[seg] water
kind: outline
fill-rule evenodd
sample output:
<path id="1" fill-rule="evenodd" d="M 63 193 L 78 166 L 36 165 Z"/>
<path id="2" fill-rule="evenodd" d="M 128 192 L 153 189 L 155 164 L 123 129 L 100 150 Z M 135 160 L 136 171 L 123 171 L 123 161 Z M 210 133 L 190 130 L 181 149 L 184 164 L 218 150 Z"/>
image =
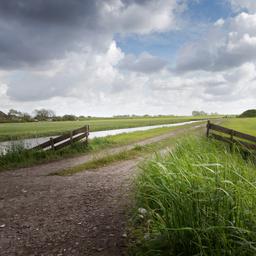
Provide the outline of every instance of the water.
<path id="1" fill-rule="evenodd" d="M 181 126 L 198 122 L 202 122 L 200 121 L 189 121 L 187 122 L 176 123 L 170 124 L 163 124 L 159 125 L 147 126 L 131 128 L 127 128 L 111 130 L 102 131 L 90 132 L 89 138 L 103 137 L 120 134 L 125 133 L 129 133 L 137 131 L 143 131 L 157 128 L 168 127 L 174 127 Z M 50 137 L 38 137 L 40 138 L 35 138 L 20 140 L 10 141 L 0 142 L 0 153 L 4 153 L 10 148 L 14 146 L 21 145 L 22 145 L 26 148 L 31 148 L 36 146 L 50 139 Z"/>

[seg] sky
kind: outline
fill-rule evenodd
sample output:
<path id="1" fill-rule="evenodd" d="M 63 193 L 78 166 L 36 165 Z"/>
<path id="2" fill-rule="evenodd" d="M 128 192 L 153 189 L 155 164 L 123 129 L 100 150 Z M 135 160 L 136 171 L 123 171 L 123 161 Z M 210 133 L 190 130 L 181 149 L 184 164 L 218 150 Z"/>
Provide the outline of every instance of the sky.
<path id="1" fill-rule="evenodd" d="M 156 115 L 161 114 L 190 115 L 193 110 L 201 110 L 226 114 L 238 114 L 247 109 L 256 108 L 256 0 L 250 0 L 44 0 L 0 0 L 0 110 L 7 112 L 10 108 L 30 113 L 35 109 L 45 108 L 54 110 L 57 115 L 69 114 L 97 116 L 107 116 L 133 114 L 143 115 L 147 114 Z"/>

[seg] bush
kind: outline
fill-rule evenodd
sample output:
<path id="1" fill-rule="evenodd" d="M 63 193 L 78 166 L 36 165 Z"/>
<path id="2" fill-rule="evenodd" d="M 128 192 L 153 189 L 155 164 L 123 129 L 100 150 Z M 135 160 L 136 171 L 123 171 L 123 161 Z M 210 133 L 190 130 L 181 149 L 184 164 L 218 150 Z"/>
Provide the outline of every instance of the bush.
<path id="1" fill-rule="evenodd" d="M 256 109 L 250 109 L 252 110 L 248 110 L 242 113 L 239 117 L 241 118 L 252 117 L 256 117 Z"/>

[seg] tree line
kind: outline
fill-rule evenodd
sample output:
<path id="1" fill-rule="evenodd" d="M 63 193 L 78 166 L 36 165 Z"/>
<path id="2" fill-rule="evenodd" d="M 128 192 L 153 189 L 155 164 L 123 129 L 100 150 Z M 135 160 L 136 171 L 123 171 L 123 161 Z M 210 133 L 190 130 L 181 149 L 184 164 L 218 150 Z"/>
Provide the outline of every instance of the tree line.
<path id="1" fill-rule="evenodd" d="M 38 109 L 34 110 L 32 114 L 27 114 L 29 113 L 19 111 L 14 109 L 10 109 L 7 114 L 1 111 L 0 112 L 0 121 L 11 122 L 24 122 L 45 121 L 73 121 L 86 118 L 87 117 L 81 116 L 78 117 L 74 115 L 68 114 L 61 116 L 57 116 L 53 110 L 47 109 Z"/>
<path id="2" fill-rule="evenodd" d="M 70 114 L 66 114 L 62 116 L 60 116 L 56 115 L 54 111 L 49 109 L 41 108 L 43 109 L 37 109 L 32 112 L 32 114 L 27 114 L 29 113 L 19 111 L 14 109 L 10 109 L 7 114 L 1 111 L 0 112 L 0 122 L 25 122 L 46 121 L 71 121 L 82 120 L 90 118 L 94 118 L 90 116 L 84 117 L 86 116 L 78 116 Z M 174 115 L 154 115 L 156 116 L 148 115 L 142 115 L 142 116 L 132 114 L 134 115 L 117 115 L 113 117 L 116 118 L 135 118 L 142 117 L 146 118 L 155 117 L 174 117 Z M 201 116 L 214 115 L 218 115 L 218 113 L 210 113 L 210 114 L 203 111 L 192 111 L 192 116 Z"/>

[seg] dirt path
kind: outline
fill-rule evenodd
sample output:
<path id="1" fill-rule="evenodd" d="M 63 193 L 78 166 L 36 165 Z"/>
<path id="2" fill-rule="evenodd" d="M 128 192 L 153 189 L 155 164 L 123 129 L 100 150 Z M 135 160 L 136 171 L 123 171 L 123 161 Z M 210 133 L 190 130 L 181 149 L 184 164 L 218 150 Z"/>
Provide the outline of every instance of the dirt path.
<path id="1" fill-rule="evenodd" d="M 80 255 L 107 255 L 112 256 L 123 255 L 125 250 L 125 224 L 127 220 L 127 210 L 131 205 L 132 201 L 130 197 L 131 184 L 136 171 L 138 160 L 125 161 L 94 171 L 86 171 L 69 177 L 47 176 L 49 173 L 84 162 L 91 157 L 86 156 L 35 167 L 0 173 L 0 256 L 25 255 Z M 139 144 L 143 145 L 174 136 L 185 131 L 181 129 L 140 143 Z M 117 152 L 133 146 L 133 145 L 112 150 L 112 152 Z"/>

